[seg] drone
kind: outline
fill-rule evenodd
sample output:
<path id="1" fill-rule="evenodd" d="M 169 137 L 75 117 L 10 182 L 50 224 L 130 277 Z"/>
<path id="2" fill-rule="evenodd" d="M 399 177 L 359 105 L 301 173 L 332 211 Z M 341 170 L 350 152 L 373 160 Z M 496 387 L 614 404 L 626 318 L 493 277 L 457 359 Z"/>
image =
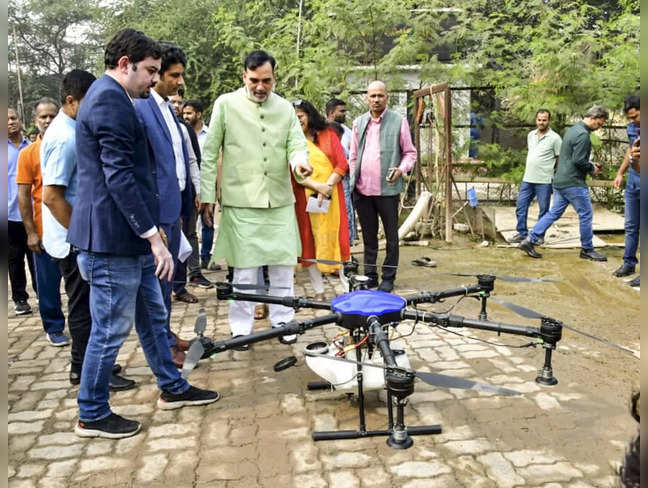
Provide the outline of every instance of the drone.
<path id="1" fill-rule="evenodd" d="M 540 282 L 550 280 L 504 277 L 491 274 L 459 275 L 476 277 L 476 284 L 440 291 L 425 291 L 406 297 L 368 288 L 369 277 L 358 274 L 358 261 L 339 262 L 326 260 L 326 264 L 341 263 L 348 282 L 348 291 L 328 301 L 319 301 L 304 297 L 283 297 L 244 292 L 262 286 L 225 283 L 216 283 L 217 299 L 222 300 L 237 300 L 282 305 L 297 310 L 303 308 L 327 310 L 329 314 L 309 319 L 293 320 L 280 326 L 243 336 L 215 342 L 204 336 L 207 318 L 203 308 L 199 312 L 195 328 L 197 336 L 193 339 L 183 367 L 183 377 L 187 376 L 201 359 L 238 347 L 288 335 L 303 334 L 308 330 L 330 324 L 337 324 L 342 330 L 331 343 L 313 342 L 304 348 L 305 364 L 325 381 L 309 382 L 308 390 L 348 390 L 357 392 L 359 427 L 355 430 L 319 431 L 311 433 L 314 441 L 387 436 L 386 444 L 395 449 L 407 449 L 414 444 L 411 436 L 441 434 L 441 425 L 410 426 L 405 423 L 404 412 L 408 397 L 414 392 L 416 378 L 435 387 L 465 389 L 504 395 L 521 395 L 519 391 L 467 379 L 430 372 L 412 370 L 405 351 L 389 337 L 402 322 L 407 320 L 429 324 L 442 329 L 466 328 L 527 337 L 533 340 L 521 347 L 541 346 L 544 350 L 544 363 L 535 379 L 538 384 L 551 387 L 559 383 L 553 373 L 552 356 L 565 328 L 638 356 L 636 351 L 580 331 L 553 318 L 491 296 L 496 280 Z M 478 319 L 453 314 L 425 311 L 414 308 L 420 304 L 435 304 L 454 297 L 474 297 L 482 303 Z M 387 429 L 368 431 L 365 418 L 365 390 L 385 390 L 387 395 Z M 487 304 L 489 298 L 523 316 L 540 320 L 540 327 L 495 322 L 488 319 Z M 274 364 L 274 370 L 278 372 L 295 365 L 298 361 L 293 355 Z"/>

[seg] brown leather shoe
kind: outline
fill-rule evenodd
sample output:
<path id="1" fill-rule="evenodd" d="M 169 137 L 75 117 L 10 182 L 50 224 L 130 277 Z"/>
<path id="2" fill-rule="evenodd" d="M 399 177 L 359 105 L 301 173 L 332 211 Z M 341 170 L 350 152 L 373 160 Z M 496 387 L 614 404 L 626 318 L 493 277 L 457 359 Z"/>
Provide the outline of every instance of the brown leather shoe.
<path id="1" fill-rule="evenodd" d="M 176 345 L 180 351 L 184 351 L 183 352 L 188 350 L 190 346 L 190 342 L 186 340 L 180 338 L 177 334 L 173 333 L 172 334 L 176 341 Z"/>
<path id="2" fill-rule="evenodd" d="M 174 365 L 180 370 L 183 366 L 185 358 L 185 353 L 182 351 L 176 346 L 173 346 L 169 349 L 171 349 L 171 354 Z"/>

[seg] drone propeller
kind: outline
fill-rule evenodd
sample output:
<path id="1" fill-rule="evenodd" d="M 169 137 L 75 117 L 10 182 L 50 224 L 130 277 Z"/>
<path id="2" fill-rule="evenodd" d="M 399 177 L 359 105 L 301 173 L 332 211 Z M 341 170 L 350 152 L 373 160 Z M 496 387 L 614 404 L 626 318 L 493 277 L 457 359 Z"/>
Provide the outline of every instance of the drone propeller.
<path id="1" fill-rule="evenodd" d="M 274 286 L 254 284 L 243 284 L 241 283 L 237 284 L 226 282 L 214 282 L 215 285 L 218 286 L 230 287 L 242 290 L 260 290 L 268 292 L 270 288 L 277 289 L 290 289 L 289 287 L 281 286 Z"/>
<path id="2" fill-rule="evenodd" d="M 499 275 L 491 275 L 502 281 L 513 282 L 522 282 L 545 283 L 554 283 L 559 281 L 557 280 L 541 278 L 532 278 L 511 276 Z M 455 276 L 477 277 L 486 273 L 447 273 L 447 274 Z"/>
<path id="3" fill-rule="evenodd" d="M 202 357 L 205 350 L 202 340 L 203 340 L 203 335 L 206 329 L 207 321 L 206 313 L 204 308 L 200 308 L 195 324 L 194 329 L 196 336 L 192 341 L 184 361 L 182 371 L 182 377 L 186 379 L 189 374 L 194 370 L 198 362 Z"/>
<path id="4" fill-rule="evenodd" d="M 496 393 L 506 395 L 521 395 L 521 392 L 506 388 L 447 375 L 437 373 L 423 372 L 400 367 L 396 368 L 390 368 L 386 366 L 375 364 L 356 361 L 334 356 L 306 351 L 305 355 L 309 356 L 350 363 L 363 366 L 377 368 L 385 370 L 392 369 L 409 373 L 417 377 L 422 381 L 430 385 L 445 388 L 454 388 Z"/>
<path id="5" fill-rule="evenodd" d="M 526 318 L 537 319 L 550 318 L 547 316 L 539 313 L 535 311 L 507 301 L 491 296 L 491 299 L 503 306 Z M 566 324 L 562 323 L 563 327 L 591 339 L 627 352 L 638 358 L 640 357 L 637 351 L 601 338 L 575 328 Z"/>

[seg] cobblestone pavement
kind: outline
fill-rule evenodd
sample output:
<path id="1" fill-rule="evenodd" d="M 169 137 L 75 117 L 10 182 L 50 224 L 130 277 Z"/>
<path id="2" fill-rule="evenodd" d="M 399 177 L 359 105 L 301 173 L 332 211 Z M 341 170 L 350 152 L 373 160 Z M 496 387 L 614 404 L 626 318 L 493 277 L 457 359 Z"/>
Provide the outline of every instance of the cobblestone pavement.
<path id="1" fill-rule="evenodd" d="M 79 439 L 72 431 L 77 417 L 76 388 L 68 383 L 69 347 L 55 348 L 46 342 L 38 314 L 15 317 L 10 303 L 8 325 L 9 381 L 9 484 L 10 488 L 117 487 L 250 487 L 343 488 L 514 487 L 577 488 L 614 486 L 616 470 L 636 426 L 628 413 L 626 398 L 607 381 L 584 383 L 582 377 L 598 368 L 595 353 L 582 360 L 586 347 L 562 345 L 553 367 L 560 382 L 555 388 L 541 387 L 533 381 L 544 357 L 541 349 L 512 349 L 463 338 L 418 324 L 412 334 L 402 339 L 414 368 L 480 380 L 516 389 L 524 393 L 523 397 L 506 397 L 470 391 L 437 389 L 418 381 L 405 413 L 407 425 L 443 424 L 442 435 L 415 436 L 412 449 L 392 450 L 381 437 L 352 440 L 315 442 L 310 438 L 313 430 L 357 429 L 357 407 L 341 392 L 307 392 L 305 383 L 318 379 L 303 363 L 301 352 L 307 343 L 333 338 L 338 329 L 333 326 L 310 330 L 293 346 L 280 345 L 276 340 L 255 344 L 249 352 L 226 352 L 202 362 L 189 379 L 194 385 L 218 389 L 223 399 L 212 405 L 162 412 L 155 405 L 159 393 L 133 331 L 117 358 L 128 377 L 138 380 L 137 389 L 110 394 L 114 412 L 140 420 L 144 427 L 137 436 L 119 440 Z M 190 339 L 199 305 L 207 307 L 209 337 L 228 338 L 227 302 L 217 302 L 214 290 L 190 289 L 201 298 L 201 304 L 174 303 L 171 328 Z M 386 409 L 377 391 L 367 393 L 367 428 L 384 429 Z M 298 366 L 276 374 L 271 367 L 276 361 L 291 354 L 299 356 Z M 475 332 L 470 335 L 504 343 L 516 343 L 511 337 Z M 298 274 L 297 293 L 310 292 L 305 273 Z M 340 285 L 329 280 L 326 291 L 330 297 Z M 256 322 L 256 331 L 269 327 L 268 321 Z M 407 334 L 413 327 L 405 322 L 398 329 Z M 314 316 L 314 311 L 300 311 L 298 317 Z M 224 272 L 207 275 L 222 279 Z"/>

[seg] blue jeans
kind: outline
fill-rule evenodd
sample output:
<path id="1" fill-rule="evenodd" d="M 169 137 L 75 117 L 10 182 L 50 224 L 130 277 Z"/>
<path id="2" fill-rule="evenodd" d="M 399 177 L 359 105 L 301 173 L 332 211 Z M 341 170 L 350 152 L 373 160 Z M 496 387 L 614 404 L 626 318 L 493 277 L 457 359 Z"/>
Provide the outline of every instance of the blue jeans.
<path id="1" fill-rule="evenodd" d="M 554 187 L 554 199 L 552 209 L 540 219 L 530 232 L 529 236 L 532 242 L 536 243 L 539 237 L 544 235 L 547 229 L 557 220 L 561 217 L 569 204 L 573 206 L 579 218 L 579 225 L 581 244 L 583 250 L 593 250 L 593 243 L 592 245 L 593 234 L 592 225 L 593 213 L 588 187 L 570 187 L 558 189 Z"/>
<path id="2" fill-rule="evenodd" d="M 636 256 L 639 243 L 640 215 L 640 188 L 641 184 L 639 174 L 630 170 L 626 185 L 625 196 L 625 249 L 623 258 L 625 263 L 634 268 L 638 263 Z"/>
<path id="3" fill-rule="evenodd" d="M 90 284 L 90 305 L 92 317 L 91 333 L 82 368 L 80 389 L 78 394 L 79 418 L 83 421 L 97 421 L 111 414 L 109 403 L 109 381 L 114 363 L 121 346 L 129 334 L 134 322 L 144 354 L 161 390 L 176 394 L 186 391 L 190 387 L 173 363 L 166 335 L 167 311 L 163 302 L 159 282 L 155 274 L 155 266 L 152 254 L 136 256 L 120 256 L 98 253 L 81 252 L 77 258 L 79 269 L 83 277 Z"/>
<path id="4" fill-rule="evenodd" d="M 207 226 L 201 216 L 201 236 L 202 242 L 201 246 L 200 255 L 201 259 L 209 260 L 211 257 L 211 252 L 213 243 L 214 233 L 214 226 Z"/>
<path id="5" fill-rule="evenodd" d="M 49 334 L 56 332 L 62 332 L 65 325 L 65 317 L 62 310 L 61 301 L 60 288 L 62 277 L 58 263 L 51 258 L 43 249 L 40 253 L 32 253 L 34 261 L 36 279 L 37 283 L 39 303 L 38 305 L 39 311 L 45 332 Z"/>
<path id="6" fill-rule="evenodd" d="M 534 197 L 537 197 L 539 208 L 539 212 L 538 221 L 549 211 L 552 192 L 552 186 L 550 183 L 546 184 L 532 183 L 522 181 L 517 199 L 516 208 L 517 225 L 516 228 L 519 234 L 525 236 L 528 234 L 527 222 L 528 214 L 528 209 Z"/>

